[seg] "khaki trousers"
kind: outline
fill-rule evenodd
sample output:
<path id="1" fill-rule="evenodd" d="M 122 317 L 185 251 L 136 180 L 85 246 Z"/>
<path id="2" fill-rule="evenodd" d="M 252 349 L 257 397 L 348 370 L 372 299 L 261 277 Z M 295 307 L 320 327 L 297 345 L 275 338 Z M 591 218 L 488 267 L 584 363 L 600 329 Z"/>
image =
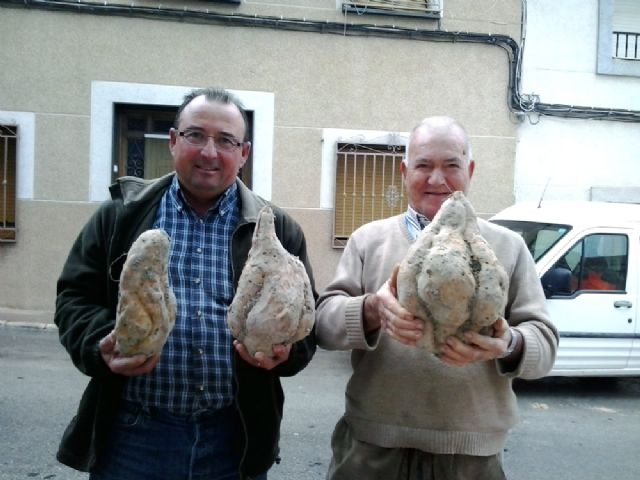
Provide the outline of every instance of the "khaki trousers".
<path id="1" fill-rule="evenodd" d="M 507 480 L 502 467 L 500 454 L 489 456 L 476 456 L 453 454 L 433 454 L 414 449 L 402 448 L 386 448 L 359 441 L 355 438 L 349 425 L 343 417 L 338 423 L 333 433 L 331 442 L 333 455 L 326 479 L 331 480 Z"/>

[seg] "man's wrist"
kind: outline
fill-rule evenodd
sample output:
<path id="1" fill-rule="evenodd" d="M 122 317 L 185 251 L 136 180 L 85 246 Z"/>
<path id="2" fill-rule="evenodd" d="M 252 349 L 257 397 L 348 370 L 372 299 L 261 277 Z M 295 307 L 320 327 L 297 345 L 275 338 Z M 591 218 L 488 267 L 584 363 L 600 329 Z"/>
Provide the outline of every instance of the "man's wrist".
<path id="1" fill-rule="evenodd" d="M 520 333 L 513 327 L 509 327 L 509 329 L 511 336 L 509 343 L 506 350 L 499 358 L 504 359 L 511 357 L 518 346 Z"/>
<path id="2" fill-rule="evenodd" d="M 378 320 L 376 299 L 374 294 L 368 294 L 364 297 L 363 304 L 363 320 L 363 329 L 366 334 L 374 331 L 380 329 L 380 323 Z"/>

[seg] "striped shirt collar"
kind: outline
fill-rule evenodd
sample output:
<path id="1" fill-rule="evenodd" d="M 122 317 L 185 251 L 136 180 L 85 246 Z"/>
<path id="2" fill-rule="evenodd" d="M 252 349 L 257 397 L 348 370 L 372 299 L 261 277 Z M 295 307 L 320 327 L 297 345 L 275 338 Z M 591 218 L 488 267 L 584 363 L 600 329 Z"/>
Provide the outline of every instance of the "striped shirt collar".
<path id="1" fill-rule="evenodd" d="M 425 216 L 416 212 L 411 206 L 408 206 L 405 216 L 406 225 L 410 235 L 413 240 L 415 240 L 422 229 L 430 223 L 430 220 Z"/>

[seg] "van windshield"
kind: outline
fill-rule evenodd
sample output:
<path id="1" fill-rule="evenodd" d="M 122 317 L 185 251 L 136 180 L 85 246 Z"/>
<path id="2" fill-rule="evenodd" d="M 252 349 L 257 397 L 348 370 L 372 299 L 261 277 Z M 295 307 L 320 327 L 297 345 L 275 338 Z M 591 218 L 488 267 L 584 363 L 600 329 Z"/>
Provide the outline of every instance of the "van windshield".
<path id="1" fill-rule="evenodd" d="M 571 226 L 569 225 L 547 223 L 509 220 L 491 220 L 492 222 L 506 227 L 522 236 L 531 254 L 536 262 L 548 251 L 563 237 L 571 230 Z"/>

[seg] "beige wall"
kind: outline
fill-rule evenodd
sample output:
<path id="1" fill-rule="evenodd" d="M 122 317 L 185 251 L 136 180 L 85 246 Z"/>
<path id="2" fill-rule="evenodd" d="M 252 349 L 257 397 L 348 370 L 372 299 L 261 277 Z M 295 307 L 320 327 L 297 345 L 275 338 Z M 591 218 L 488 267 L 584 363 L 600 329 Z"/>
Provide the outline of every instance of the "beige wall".
<path id="1" fill-rule="evenodd" d="M 18 201 L 18 243 L 0 245 L 0 320 L 50 321 L 55 301 L 55 282 L 74 237 L 98 204 L 89 202 L 89 157 L 92 80 L 182 86 L 220 85 L 236 90 L 269 92 L 274 94 L 275 110 L 272 200 L 285 208 L 302 224 L 307 236 L 318 289 L 330 280 L 341 251 L 331 249 L 332 209 L 320 208 L 323 128 L 407 132 L 424 115 L 448 114 L 458 118 L 469 129 L 478 163 L 470 197 L 479 213 L 486 216 L 513 202 L 513 168 L 516 129 L 506 105 L 509 61 L 505 51 L 495 46 L 297 32 L 278 29 L 237 27 L 25 9 L 0 8 L 0 44 L 12 47 L 0 49 L 0 111 L 34 113 L 35 133 L 33 196 Z M 444 29 L 510 35 L 517 40 L 520 29 L 520 1 L 471 2 L 448 0 L 440 26 Z M 334 0 L 253 1 L 238 7 L 208 5 L 211 10 L 345 23 L 345 19 Z M 439 28 L 436 21 L 348 14 L 347 22 L 406 25 L 426 29 Z"/>

